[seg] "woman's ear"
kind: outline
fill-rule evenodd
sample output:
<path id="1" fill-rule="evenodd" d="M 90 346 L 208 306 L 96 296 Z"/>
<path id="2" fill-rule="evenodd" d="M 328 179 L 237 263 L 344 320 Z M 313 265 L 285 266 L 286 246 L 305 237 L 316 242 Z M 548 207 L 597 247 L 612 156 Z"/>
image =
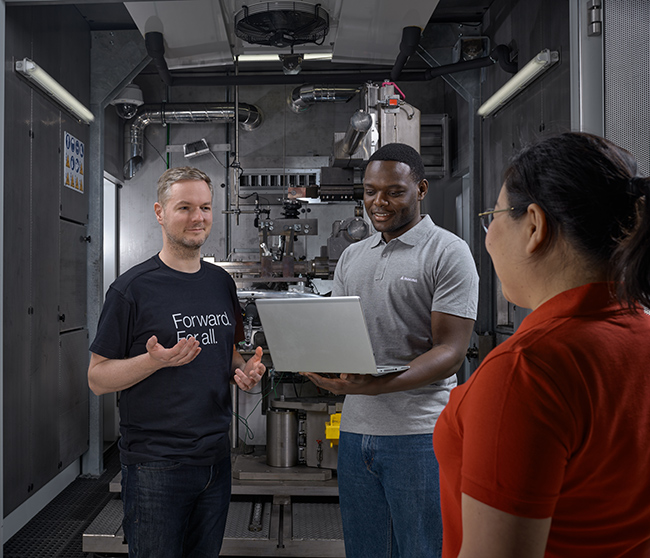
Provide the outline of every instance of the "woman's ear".
<path id="1" fill-rule="evenodd" d="M 526 229 L 528 235 L 528 239 L 526 247 L 526 251 L 530 254 L 537 252 L 548 240 L 548 225 L 545 213 L 538 204 L 533 203 L 528 206 L 526 218 L 528 222 Z"/>

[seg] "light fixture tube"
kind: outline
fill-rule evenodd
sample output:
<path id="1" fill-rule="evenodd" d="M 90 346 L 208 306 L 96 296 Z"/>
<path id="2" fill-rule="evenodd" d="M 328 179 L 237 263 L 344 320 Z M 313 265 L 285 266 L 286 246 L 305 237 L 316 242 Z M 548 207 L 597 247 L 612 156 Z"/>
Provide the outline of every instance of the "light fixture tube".
<path id="1" fill-rule="evenodd" d="M 51 96 L 72 113 L 76 117 L 84 123 L 89 124 L 94 120 L 94 114 L 88 109 L 69 92 L 46 72 L 34 62 L 27 58 L 16 61 L 15 66 L 16 71 L 35 83 L 38 87 Z"/>
<path id="2" fill-rule="evenodd" d="M 559 53 L 548 49 L 544 49 L 531 60 L 520 70 L 504 85 L 495 93 L 478 109 L 477 114 L 484 118 L 490 115 L 517 95 L 541 74 L 543 73 L 559 60 Z"/>
<path id="3" fill-rule="evenodd" d="M 280 58 L 278 54 L 244 54 L 238 55 L 237 60 L 240 62 L 280 62 Z M 309 61 L 332 60 L 332 53 L 304 53 L 302 55 L 304 61 Z"/>

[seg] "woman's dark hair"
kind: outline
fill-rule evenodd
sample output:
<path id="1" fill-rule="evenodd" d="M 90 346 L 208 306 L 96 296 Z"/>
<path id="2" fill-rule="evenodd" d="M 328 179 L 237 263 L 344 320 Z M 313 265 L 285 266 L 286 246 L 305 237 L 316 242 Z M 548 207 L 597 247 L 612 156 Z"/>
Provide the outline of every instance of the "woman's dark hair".
<path id="1" fill-rule="evenodd" d="M 506 171 L 504 183 L 514 218 L 522 217 L 530 203 L 536 203 L 545 212 L 549 231 L 548 247 L 560 233 L 594 265 L 604 267 L 616 284 L 618 300 L 631 307 L 638 302 L 650 308 L 650 178 L 637 177 L 637 162 L 629 152 L 603 138 L 585 133 L 569 132 L 543 140 L 524 149 L 515 156 Z"/>
<path id="2" fill-rule="evenodd" d="M 392 161 L 401 162 L 409 166 L 411 170 L 411 177 L 419 184 L 425 177 L 425 168 L 420 154 L 412 147 L 408 145 L 400 143 L 390 143 L 383 146 L 371 155 L 368 162 L 375 161 Z"/>

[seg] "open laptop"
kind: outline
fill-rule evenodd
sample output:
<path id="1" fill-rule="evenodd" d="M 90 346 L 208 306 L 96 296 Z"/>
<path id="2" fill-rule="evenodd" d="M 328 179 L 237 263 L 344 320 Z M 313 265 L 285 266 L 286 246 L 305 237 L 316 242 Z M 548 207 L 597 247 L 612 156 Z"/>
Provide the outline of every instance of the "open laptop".
<path id="1" fill-rule="evenodd" d="M 408 366 L 377 365 L 374 356 L 359 296 L 343 297 L 315 297 L 284 299 L 272 298 L 255 300 L 257 309 L 275 368 L 280 371 L 299 372 L 368 374 L 377 375 L 407 370 Z"/>

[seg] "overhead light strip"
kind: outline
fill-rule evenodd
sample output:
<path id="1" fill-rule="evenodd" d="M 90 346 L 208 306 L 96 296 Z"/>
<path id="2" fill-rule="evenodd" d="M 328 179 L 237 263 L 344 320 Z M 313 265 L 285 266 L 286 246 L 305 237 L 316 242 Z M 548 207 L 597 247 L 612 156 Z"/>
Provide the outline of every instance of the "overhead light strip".
<path id="1" fill-rule="evenodd" d="M 559 53 L 548 49 L 544 49 L 531 60 L 494 94 L 478 109 L 477 114 L 484 118 L 490 115 L 500 108 L 517 95 L 538 77 L 552 66 L 559 61 Z"/>
<path id="2" fill-rule="evenodd" d="M 237 57 L 239 62 L 280 62 L 280 58 L 278 54 L 242 54 Z M 332 60 L 332 53 L 306 53 L 302 55 L 304 61 Z"/>
<path id="3" fill-rule="evenodd" d="M 16 61 L 15 66 L 16 71 L 30 80 L 46 93 L 52 97 L 81 121 L 89 125 L 94 119 L 94 114 L 44 70 L 34 62 L 27 58 Z"/>

